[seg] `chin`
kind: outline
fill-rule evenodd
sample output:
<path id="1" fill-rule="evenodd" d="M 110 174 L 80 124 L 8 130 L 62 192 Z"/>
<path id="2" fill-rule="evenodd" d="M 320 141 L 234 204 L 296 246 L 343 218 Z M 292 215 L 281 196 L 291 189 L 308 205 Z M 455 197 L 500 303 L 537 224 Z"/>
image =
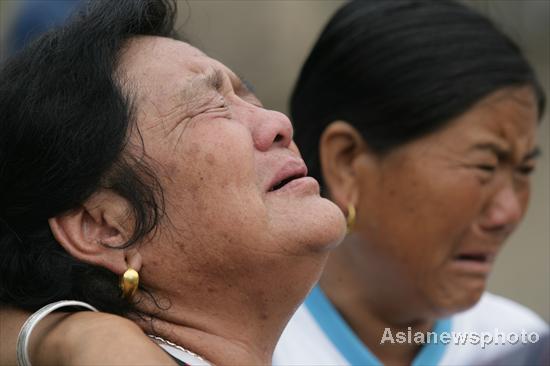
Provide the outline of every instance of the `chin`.
<path id="1" fill-rule="evenodd" d="M 304 201 L 299 202 L 299 210 L 293 210 L 287 209 L 284 213 L 286 223 L 283 236 L 291 239 L 287 241 L 288 249 L 299 255 L 323 254 L 327 255 L 333 249 L 338 246 L 345 236 L 346 228 L 346 224 L 345 219 L 341 211 L 335 204 L 328 200 L 318 197 L 311 197 Z"/>
<path id="2" fill-rule="evenodd" d="M 453 296 L 445 298 L 439 305 L 438 317 L 450 316 L 469 309 L 476 305 L 485 291 L 485 285 L 478 285 L 472 287 L 456 289 L 451 289 L 450 292 Z"/>
<path id="3" fill-rule="evenodd" d="M 312 250 L 329 251 L 335 248 L 341 243 L 345 236 L 346 232 L 346 221 L 341 209 L 328 199 L 323 198 L 319 198 L 320 201 L 312 215 L 309 218 L 310 237 L 308 241 Z"/>

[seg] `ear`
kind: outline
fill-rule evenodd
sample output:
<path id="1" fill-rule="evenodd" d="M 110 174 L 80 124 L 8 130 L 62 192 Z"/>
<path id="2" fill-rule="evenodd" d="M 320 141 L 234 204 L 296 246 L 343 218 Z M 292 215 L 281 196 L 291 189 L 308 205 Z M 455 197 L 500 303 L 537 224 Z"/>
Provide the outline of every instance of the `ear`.
<path id="1" fill-rule="evenodd" d="M 335 121 L 328 125 L 321 136 L 320 145 L 320 162 L 325 183 L 330 193 L 331 198 L 346 214 L 349 203 L 357 206 L 360 194 L 359 174 L 358 170 L 364 166 L 365 158 L 370 159 L 372 155 L 360 132 L 347 122 L 341 121 Z"/>
<path id="2" fill-rule="evenodd" d="M 128 214 L 130 207 L 125 199 L 109 190 L 100 190 L 92 195 L 83 205 L 70 211 L 49 219 L 49 224 L 54 236 L 67 252 L 80 261 L 104 267 L 117 274 L 121 274 L 129 267 L 139 270 L 141 266 L 141 257 L 136 247 L 119 249 L 131 236 L 133 226 Z"/>

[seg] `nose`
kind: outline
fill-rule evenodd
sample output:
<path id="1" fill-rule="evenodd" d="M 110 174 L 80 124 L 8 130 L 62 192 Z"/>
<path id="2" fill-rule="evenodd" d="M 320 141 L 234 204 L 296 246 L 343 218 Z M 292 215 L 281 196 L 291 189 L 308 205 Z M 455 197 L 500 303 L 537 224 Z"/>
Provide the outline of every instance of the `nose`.
<path id="1" fill-rule="evenodd" d="M 481 225 L 484 230 L 499 234 L 510 234 L 521 220 L 525 210 L 527 199 L 523 197 L 521 193 L 516 191 L 512 185 L 508 185 L 496 191 L 488 204 L 485 212 L 483 221 Z"/>
<path id="2" fill-rule="evenodd" d="M 256 107 L 256 111 L 250 115 L 250 125 L 255 148 L 260 151 L 266 151 L 273 147 L 277 147 L 288 148 L 292 142 L 293 134 L 293 127 L 288 117 L 282 113 L 276 111 L 268 110 L 262 108 Z"/>

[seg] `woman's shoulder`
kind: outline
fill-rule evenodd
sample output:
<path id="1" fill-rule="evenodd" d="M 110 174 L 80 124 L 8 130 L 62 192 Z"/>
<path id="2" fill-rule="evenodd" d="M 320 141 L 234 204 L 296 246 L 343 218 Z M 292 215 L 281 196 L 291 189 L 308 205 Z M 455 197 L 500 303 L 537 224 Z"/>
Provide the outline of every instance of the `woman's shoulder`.
<path id="1" fill-rule="evenodd" d="M 4 343 L 19 338 L 16 346 L 14 341 L 0 353 L 0 359 L 5 361 L 9 364 L 13 364 L 16 358 L 18 363 L 23 365 L 40 364 L 73 365 L 78 364 L 140 365 L 159 364 L 173 365 L 174 361 L 167 353 L 147 336 L 137 324 L 129 319 L 112 314 L 92 311 L 78 311 L 71 313 L 51 313 L 56 310 L 75 305 L 92 310 L 96 310 L 88 304 L 71 301 L 63 301 L 50 304 L 32 314 L 9 308 L 0 308 L 0 318 L 7 321 L 8 328 L 3 330 L 0 341 Z M 17 357 L 15 351 L 17 347 Z"/>

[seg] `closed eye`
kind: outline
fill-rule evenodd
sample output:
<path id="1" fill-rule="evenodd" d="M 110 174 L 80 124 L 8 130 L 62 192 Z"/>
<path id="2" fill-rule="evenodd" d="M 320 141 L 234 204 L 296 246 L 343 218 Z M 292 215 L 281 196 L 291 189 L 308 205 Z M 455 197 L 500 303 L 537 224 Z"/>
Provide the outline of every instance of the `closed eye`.
<path id="1" fill-rule="evenodd" d="M 527 165 L 523 166 L 521 166 L 517 168 L 517 170 L 520 174 L 525 175 L 529 175 L 533 173 L 535 169 L 535 166 Z"/>
<path id="2" fill-rule="evenodd" d="M 216 107 L 210 108 L 205 112 L 219 112 L 228 110 L 228 106 L 224 104 Z"/>
<path id="3" fill-rule="evenodd" d="M 482 165 L 478 165 L 475 167 L 485 172 L 491 173 L 495 171 L 496 170 L 496 166 L 487 164 L 480 164 Z"/>
<path id="4" fill-rule="evenodd" d="M 220 95 L 216 95 L 216 100 L 212 102 L 211 106 L 207 107 L 204 111 L 204 113 L 213 113 L 228 112 L 229 108 L 224 97 Z"/>

